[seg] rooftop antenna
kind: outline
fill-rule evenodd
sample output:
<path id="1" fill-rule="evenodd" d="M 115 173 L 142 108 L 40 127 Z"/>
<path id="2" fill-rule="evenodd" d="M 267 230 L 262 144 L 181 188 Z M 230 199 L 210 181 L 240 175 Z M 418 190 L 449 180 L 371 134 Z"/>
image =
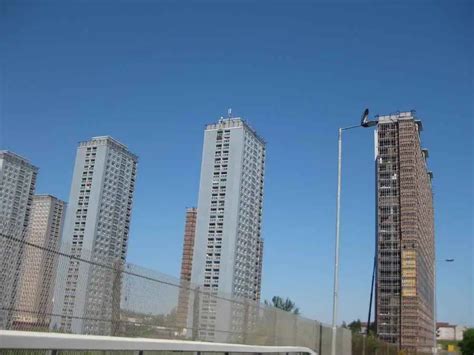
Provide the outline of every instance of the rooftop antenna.
<path id="1" fill-rule="evenodd" d="M 228 111 L 228 118 L 232 118 L 232 108 L 229 108 Z"/>

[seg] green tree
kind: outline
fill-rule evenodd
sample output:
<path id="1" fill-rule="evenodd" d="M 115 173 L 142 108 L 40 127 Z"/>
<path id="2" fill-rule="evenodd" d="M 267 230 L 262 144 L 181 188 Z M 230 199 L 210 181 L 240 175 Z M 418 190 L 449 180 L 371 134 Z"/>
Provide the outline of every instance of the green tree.
<path id="1" fill-rule="evenodd" d="M 474 354 L 474 328 L 470 328 L 463 332 L 463 339 L 459 344 L 460 349 L 462 354 L 465 355 L 470 355 Z"/>
<path id="2" fill-rule="evenodd" d="M 351 321 L 353 322 L 349 323 L 348 327 L 351 331 L 351 332 L 356 334 L 361 332 L 361 323 L 360 319 L 355 320 L 357 321 Z"/>
<path id="3" fill-rule="evenodd" d="M 285 301 L 282 297 L 278 296 L 274 296 L 270 302 L 266 300 L 265 301 L 264 303 L 269 306 L 273 306 L 274 307 L 297 315 L 301 313 L 299 309 L 294 302 L 293 302 L 288 298 L 287 297 Z"/>
<path id="4" fill-rule="evenodd" d="M 375 322 L 371 322 L 368 327 L 369 331 L 369 333 L 376 334 L 377 331 Z"/>

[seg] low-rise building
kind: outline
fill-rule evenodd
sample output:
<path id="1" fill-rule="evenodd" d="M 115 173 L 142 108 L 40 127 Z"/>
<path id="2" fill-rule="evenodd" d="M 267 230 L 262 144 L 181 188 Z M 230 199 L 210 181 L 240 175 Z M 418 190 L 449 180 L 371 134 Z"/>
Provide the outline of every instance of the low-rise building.
<path id="1" fill-rule="evenodd" d="M 466 326 L 449 324 L 448 322 L 437 322 L 437 330 L 436 337 L 437 335 L 437 340 L 449 340 L 458 341 L 463 340 L 463 335 L 464 331 L 468 328 Z"/>

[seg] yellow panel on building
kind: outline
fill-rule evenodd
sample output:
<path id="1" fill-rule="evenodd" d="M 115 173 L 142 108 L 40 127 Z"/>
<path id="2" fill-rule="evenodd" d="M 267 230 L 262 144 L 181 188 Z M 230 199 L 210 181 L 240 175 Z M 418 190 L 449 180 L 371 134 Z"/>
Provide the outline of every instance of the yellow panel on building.
<path id="1" fill-rule="evenodd" d="M 414 287 L 405 287 L 407 288 L 402 288 L 402 296 L 405 297 L 416 297 L 416 288 Z"/>
<path id="2" fill-rule="evenodd" d="M 403 257 L 402 262 L 402 268 L 405 267 L 412 268 L 416 267 L 416 260 L 412 259 L 404 259 Z"/>
<path id="3" fill-rule="evenodd" d="M 402 269 L 402 277 L 411 277 L 415 278 L 416 276 L 416 269 L 412 268 L 404 268 L 406 269 Z"/>
<path id="4" fill-rule="evenodd" d="M 402 250 L 402 259 L 416 259 L 416 251 L 414 250 Z"/>

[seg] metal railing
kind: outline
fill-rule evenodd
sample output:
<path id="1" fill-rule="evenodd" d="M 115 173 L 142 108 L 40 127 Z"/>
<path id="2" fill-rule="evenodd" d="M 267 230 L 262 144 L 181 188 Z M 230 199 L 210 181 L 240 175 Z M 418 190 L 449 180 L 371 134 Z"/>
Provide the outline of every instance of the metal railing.
<path id="1" fill-rule="evenodd" d="M 364 334 L 352 334 L 352 355 L 398 355 L 400 352 L 397 345 L 383 342 L 374 336 L 373 335 L 367 336 Z"/>
<path id="2" fill-rule="evenodd" d="M 330 354 L 331 328 L 317 321 L 312 320 L 259 303 L 209 290 L 161 273 L 124 262 L 109 249 L 92 251 L 84 248 L 79 244 L 63 245 L 54 250 L 30 242 L 23 232 L 3 227 L 0 222 L 0 251 L 4 257 L 1 263 L 0 308 L 0 329 L 10 330 L 140 338 L 170 339 L 188 341 L 200 341 L 258 346 L 298 346 L 308 348 L 322 355 Z M 351 354 L 351 335 L 349 330 L 338 328 L 337 335 L 338 354 Z M 35 265 L 35 269 L 41 268 L 40 277 L 32 280 L 32 270 L 19 266 L 15 261 L 17 255 L 31 259 L 25 265 Z M 44 267 L 44 260 L 55 267 Z"/>
<path id="3" fill-rule="evenodd" d="M 317 355 L 310 348 L 290 346 L 262 346 L 218 343 L 174 340 L 139 338 L 133 338 L 68 334 L 15 331 L 10 331 L 0 330 L 0 350 L 9 351 L 13 354 L 22 354 L 22 351 L 33 350 L 50 350 L 56 353 L 59 351 L 72 351 L 76 352 L 81 351 L 87 352 L 94 351 L 104 351 L 137 352 L 142 354 L 146 351 L 174 352 L 213 353 L 221 353 L 225 354 L 234 353 L 250 353 L 254 354 L 273 353 L 300 354 Z"/>

